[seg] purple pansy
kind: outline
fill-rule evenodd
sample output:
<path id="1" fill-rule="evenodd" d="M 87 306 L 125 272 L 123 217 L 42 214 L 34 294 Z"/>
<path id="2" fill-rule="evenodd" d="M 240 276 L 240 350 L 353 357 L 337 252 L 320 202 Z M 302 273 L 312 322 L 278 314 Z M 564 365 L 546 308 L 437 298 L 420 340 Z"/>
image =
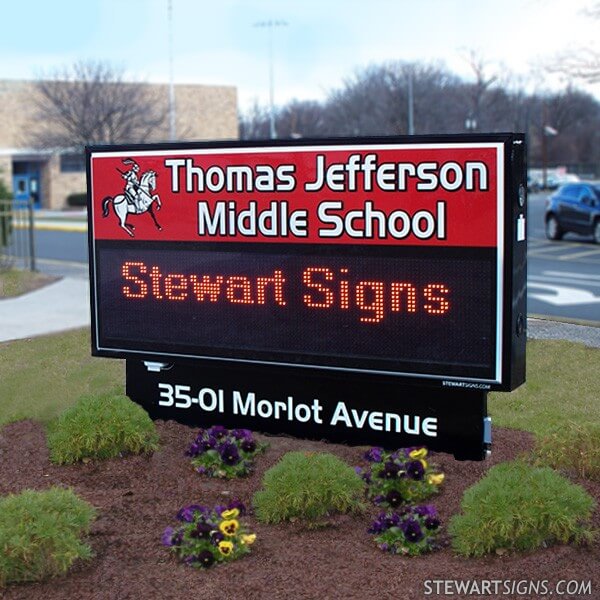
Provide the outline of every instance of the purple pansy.
<path id="1" fill-rule="evenodd" d="M 161 537 L 161 543 L 165 546 L 169 547 L 173 546 L 173 536 L 175 532 L 175 530 L 171 527 L 167 527 L 164 531 Z"/>
<path id="2" fill-rule="evenodd" d="M 209 437 L 207 438 L 202 440 L 201 444 L 204 451 L 208 451 L 215 448 L 217 444 L 217 439 L 214 437 Z"/>
<path id="3" fill-rule="evenodd" d="M 234 499 L 229 503 L 227 508 L 230 510 L 237 509 L 242 517 L 244 515 L 246 514 L 246 507 L 242 501 L 236 498 L 237 499 Z"/>
<path id="4" fill-rule="evenodd" d="M 419 515 L 425 517 L 429 516 L 433 517 L 437 515 L 437 511 L 433 505 L 421 505 L 414 507 L 414 512 Z"/>
<path id="5" fill-rule="evenodd" d="M 392 479 L 397 477 L 400 470 L 400 466 L 390 460 L 384 464 L 384 468 L 379 474 L 380 478 L 388 479 Z"/>
<path id="6" fill-rule="evenodd" d="M 202 453 L 204 449 L 199 442 L 195 442 L 190 445 L 190 446 L 187 452 L 186 453 L 187 456 L 195 457 Z"/>
<path id="7" fill-rule="evenodd" d="M 379 447 L 373 447 L 365 453 L 364 456 L 365 459 L 370 462 L 381 462 L 382 458 L 383 448 Z"/>
<path id="8" fill-rule="evenodd" d="M 256 447 L 256 442 L 252 439 L 251 439 L 245 438 L 247 439 L 243 439 L 241 443 L 241 447 L 244 452 L 251 453 L 255 451 L 257 446 Z"/>
<path id="9" fill-rule="evenodd" d="M 385 497 L 385 501 L 393 508 L 395 508 L 401 505 L 403 501 L 402 495 L 396 490 L 392 490 L 387 493 Z"/>
<path id="10" fill-rule="evenodd" d="M 218 546 L 219 542 L 223 541 L 225 538 L 224 534 L 219 531 L 213 531 L 210 536 L 210 539 L 212 543 L 216 546 Z"/>
<path id="11" fill-rule="evenodd" d="M 400 528 L 401 528 L 407 541 L 415 543 L 420 541 L 423 537 L 423 533 L 421 527 L 419 523 L 416 519 L 412 518 L 408 518 L 400 524 Z"/>
<path id="12" fill-rule="evenodd" d="M 218 425 L 214 425 L 216 426 L 211 427 L 208 431 L 209 436 L 213 437 L 219 440 L 226 437 L 228 433 L 228 431 L 224 426 Z"/>
<path id="13" fill-rule="evenodd" d="M 200 522 L 195 529 L 190 532 L 190 536 L 195 538 L 202 539 L 209 539 L 213 527 L 209 524 L 205 522 Z"/>
<path id="14" fill-rule="evenodd" d="M 231 429 L 231 434 L 235 439 L 240 440 L 245 440 L 243 439 L 251 440 L 253 436 L 251 431 L 247 429 L 233 429 L 232 431 Z"/>
<path id="15" fill-rule="evenodd" d="M 236 445 L 228 442 L 221 445 L 218 450 L 222 460 L 226 465 L 232 466 L 238 464 L 240 461 L 240 457 L 238 449 Z"/>
<path id="16" fill-rule="evenodd" d="M 406 472 L 409 477 L 414 480 L 419 481 L 423 479 L 425 472 L 423 465 L 420 461 L 416 460 L 417 461 L 411 461 L 406 464 Z"/>
<path id="17" fill-rule="evenodd" d="M 213 553 L 209 550 L 204 550 L 199 553 L 195 558 L 195 562 L 199 563 L 202 567 L 207 568 L 211 566 L 215 562 L 215 558 Z"/>
<path id="18" fill-rule="evenodd" d="M 176 518 L 180 521 L 193 522 L 195 513 L 199 513 L 203 513 L 207 510 L 205 507 L 195 504 L 182 508 L 178 513 Z"/>

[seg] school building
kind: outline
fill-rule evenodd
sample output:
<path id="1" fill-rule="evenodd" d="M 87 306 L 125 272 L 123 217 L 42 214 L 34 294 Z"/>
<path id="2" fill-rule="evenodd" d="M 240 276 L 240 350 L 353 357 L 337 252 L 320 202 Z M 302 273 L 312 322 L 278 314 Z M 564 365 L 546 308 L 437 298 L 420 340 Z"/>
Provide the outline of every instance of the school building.
<path id="1" fill-rule="evenodd" d="M 84 156 L 71 150 L 40 150 L 32 146 L 33 133 L 39 124 L 39 113 L 34 100 L 37 92 L 35 82 L 25 81 L 0 80 L 0 176 L 12 191 L 15 199 L 33 198 L 37 208 L 66 209 L 68 195 L 84 193 L 86 189 Z M 237 88 L 230 86 L 191 85 L 175 85 L 176 140 L 201 140 L 238 139 Z M 163 141 L 169 138 L 169 118 L 167 114 L 162 126 L 156 130 L 148 141 Z M 164 111 L 168 105 L 169 87 L 161 84 L 147 84 L 158 98 L 164 99 Z"/>

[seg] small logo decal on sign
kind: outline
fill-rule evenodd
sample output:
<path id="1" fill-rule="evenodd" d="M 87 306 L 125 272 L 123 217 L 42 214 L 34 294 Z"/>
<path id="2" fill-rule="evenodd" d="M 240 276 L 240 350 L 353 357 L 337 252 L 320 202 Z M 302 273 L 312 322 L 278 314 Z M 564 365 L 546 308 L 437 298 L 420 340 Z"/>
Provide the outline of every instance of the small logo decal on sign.
<path id="1" fill-rule="evenodd" d="M 159 195 L 153 193 L 156 187 L 156 171 L 148 170 L 139 176 L 140 168 L 137 162 L 130 158 L 121 161 L 129 170 L 117 169 L 125 183 L 123 193 L 115 196 L 106 196 L 102 201 L 103 217 L 109 217 L 109 206 L 112 202 L 113 209 L 119 221 L 120 227 L 126 231 L 129 236 L 134 237 L 135 225 L 126 222 L 130 214 L 139 215 L 147 212 L 151 217 L 157 229 L 161 231 L 161 227 L 157 220 L 153 210 L 153 202 L 159 211 L 162 205 Z"/>

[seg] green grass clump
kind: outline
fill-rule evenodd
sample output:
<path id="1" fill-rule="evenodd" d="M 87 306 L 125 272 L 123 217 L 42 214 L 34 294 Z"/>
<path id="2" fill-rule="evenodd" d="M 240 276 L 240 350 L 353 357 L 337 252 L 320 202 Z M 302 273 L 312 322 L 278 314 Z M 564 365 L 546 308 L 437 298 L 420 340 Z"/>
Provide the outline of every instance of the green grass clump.
<path id="1" fill-rule="evenodd" d="M 124 453 L 132 453 L 137 454 L 154 451 L 158 446 L 158 435 L 153 422 L 144 410 L 125 396 L 113 393 L 100 396 L 86 396 L 79 399 L 75 405 L 67 410 L 48 426 L 48 441 L 51 461 L 60 464 L 73 463 L 87 458 L 94 459 L 105 459 L 114 457 Z"/>
<path id="2" fill-rule="evenodd" d="M 280 461 L 265 473 L 263 481 L 264 489 L 256 493 L 253 499 L 256 516 L 260 521 L 268 523 L 278 523 L 284 521 L 303 520 L 310 528 L 326 524 L 327 517 L 335 513 L 346 513 L 363 509 L 364 483 L 352 468 L 335 456 L 329 453 L 291 452 L 284 455 Z"/>
<path id="3" fill-rule="evenodd" d="M 572 483 L 548 467 L 532 467 L 521 460 L 493 466 L 479 482 L 466 490 L 461 504 L 462 514 L 453 516 L 448 527 L 453 547 L 458 554 L 477 557 L 499 550 L 529 551 L 551 543 L 582 543 L 591 541 L 593 534 L 588 525 L 595 505 L 593 498 L 581 487 Z"/>
<path id="4" fill-rule="evenodd" d="M 600 422 L 591 422 L 584 424 L 579 424 L 572 422 L 567 422 L 551 430 L 548 434 L 537 437 L 534 455 L 537 464 L 547 465 L 570 474 L 575 474 L 581 477 L 600 482 Z"/>
<path id="5" fill-rule="evenodd" d="M 0 589 L 11 583 L 38 581 L 64 574 L 77 559 L 90 559 L 92 555 L 91 547 L 81 541 L 81 536 L 87 533 L 96 513 L 95 509 L 69 489 L 52 488 L 45 491 L 26 490 L 21 493 L 0 498 Z"/>

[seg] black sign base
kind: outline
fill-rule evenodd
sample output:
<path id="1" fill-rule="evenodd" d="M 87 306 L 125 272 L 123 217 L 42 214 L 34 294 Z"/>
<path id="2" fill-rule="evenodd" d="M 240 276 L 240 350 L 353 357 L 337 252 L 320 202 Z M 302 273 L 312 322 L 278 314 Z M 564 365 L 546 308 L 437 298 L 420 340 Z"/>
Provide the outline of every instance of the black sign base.
<path id="1" fill-rule="evenodd" d="M 126 360 L 127 395 L 143 407 L 153 419 L 175 420 L 194 427 L 207 427 L 218 424 L 231 428 L 246 428 L 265 433 L 291 435 L 301 438 L 322 440 L 353 445 L 375 445 L 391 449 L 424 445 L 432 450 L 451 453 L 459 460 L 484 460 L 490 447 L 489 433 L 486 429 L 487 393 L 479 390 L 430 388 L 400 384 L 395 379 L 358 374 L 242 365 L 237 367 L 216 365 L 172 364 L 150 372 L 143 361 Z"/>

